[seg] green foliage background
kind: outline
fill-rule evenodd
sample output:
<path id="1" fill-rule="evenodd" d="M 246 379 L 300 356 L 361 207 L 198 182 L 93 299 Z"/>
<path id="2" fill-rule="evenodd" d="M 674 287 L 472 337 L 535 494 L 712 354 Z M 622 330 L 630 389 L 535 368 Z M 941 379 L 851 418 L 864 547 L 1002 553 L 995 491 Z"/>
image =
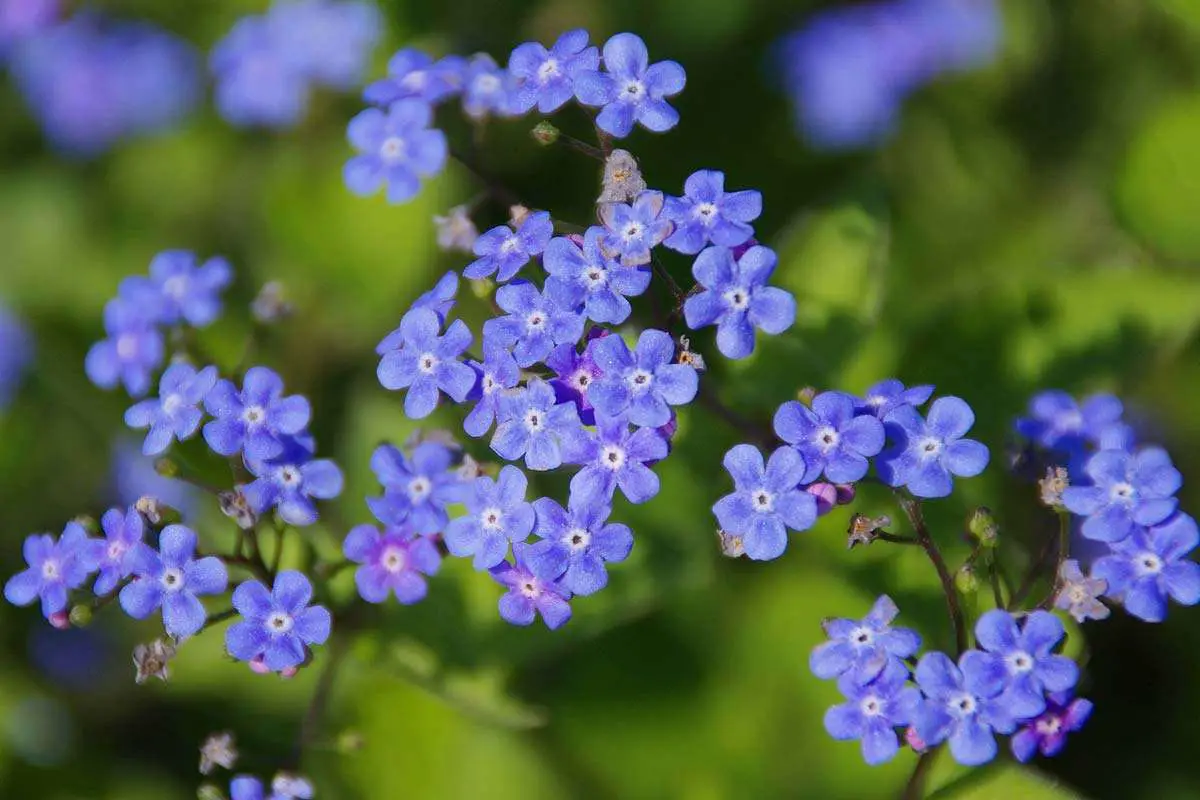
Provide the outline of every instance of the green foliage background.
<path id="1" fill-rule="evenodd" d="M 996 467 L 928 510 L 936 537 L 955 561 L 966 555 L 960 533 L 972 506 L 996 508 L 1013 572 L 1055 527 L 1027 485 L 1003 472 L 1010 421 L 1039 387 L 1120 392 L 1150 438 L 1166 443 L 1187 477 L 1200 476 L 1200 346 L 1200 91 L 1200 6 L 1190 0 L 1004 1 L 1004 50 L 993 67 L 931 86 L 909 103 L 901 131 L 878 152 L 836 157 L 814 153 L 797 139 L 768 54 L 778 37 L 818 8 L 813 2 L 700 0 L 407 0 L 384 3 L 389 26 L 376 71 L 395 47 L 414 43 L 437 53 L 486 51 L 503 58 L 515 43 L 586 25 L 599 40 L 621 29 L 643 34 L 655 58 L 676 58 L 689 70 L 680 126 L 662 137 L 640 132 L 627 140 L 652 186 L 675 192 L 695 168 L 725 169 L 732 187 L 759 187 L 766 197 L 759 238 L 780 251 L 779 281 L 799 297 L 798 325 L 743 364 L 710 357 L 709 383 L 744 417 L 763 419 L 802 385 L 857 390 L 892 375 L 969 399 Z M 719 457 L 740 435 L 698 406 L 684 411 L 675 455 L 661 467 L 663 493 L 649 505 L 616 511 L 636 529 L 636 551 L 601 595 L 575 603 L 576 617 L 561 633 L 510 628 L 495 618 L 496 587 L 464 563 L 446 563 L 424 605 L 375 609 L 337 677 L 324 742 L 304 763 L 327 798 L 880 798 L 894 796 L 913 767 L 911 754 L 875 770 L 862 766 L 856 746 L 828 740 L 820 722 L 837 689 L 810 676 L 806 661 L 826 615 L 860 616 L 879 593 L 889 592 L 932 647 L 949 644 L 942 600 L 921 553 L 880 546 L 845 552 L 846 508 L 794 539 L 784 559 L 762 565 L 720 558 L 708 506 L 727 489 Z M 259 355 L 313 400 L 321 449 L 345 466 L 349 486 L 325 526 L 303 533 L 329 554 L 349 524 L 367 520 L 370 448 L 411 432 L 398 400 L 375 383 L 373 345 L 438 275 L 467 261 L 435 249 L 431 217 L 479 191 L 471 174 L 452 166 L 405 207 L 351 197 L 341 185 L 345 126 L 357 100 L 322 96 L 300 129 L 284 134 L 234 132 L 208 109 L 172 135 L 127 144 L 94 163 L 72 163 L 47 152 L 12 87 L 0 84 L 0 295 L 30 321 L 39 342 L 36 368 L 15 406 L 0 419 L 0 572 L 17 571 L 22 536 L 107 507 L 124 399 L 88 385 L 81 364 L 118 282 L 167 246 L 228 255 L 239 271 L 227 318 L 203 337 L 226 366 L 236 361 L 249 326 L 242 309 L 265 279 L 285 281 L 301 313 L 265 341 Z M 289 756 L 323 659 L 291 682 L 262 678 L 224 659 L 219 635 L 188 642 L 169 685 L 134 686 L 127 653 L 158 631 L 109 610 L 96 621 L 86 682 L 52 681 L 31 664 L 50 634 L 34 610 L 0 609 L 0 797 L 179 799 L 194 795 L 196 746 L 210 730 L 234 729 L 248 770 L 266 774 Z M 1200 778 L 1193 742 L 1200 701 L 1200 612 L 1175 608 L 1164 625 L 1135 624 L 1121 616 L 1088 628 L 1086 693 L 1097 702 L 1092 722 L 1059 759 L 1024 772 L 1002 762 L 946 788 L 946 798 L 1194 798 Z M 598 165 L 570 151 L 539 149 L 527 136 L 532 119 L 489 126 L 478 157 L 528 203 L 582 223 L 597 191 Z M 206 48 L 259 1 L 211 0 L 201 4 L 132 0 L 97 4 L 114 14 L 151 18 Z M 228 536 L 228 525 L 204 497 L 196 521 L 204 536 Z M 854 509 L 899 516 L 884 495 L 864 491 Z M 362 734 L 362 750 L 341 755 L 331 745 L 346 730 Z M 554 122 L 584 137 L 584 115 L 568 109 Z M 444 125 L 462 143 L 471 133 L 447 112 Z M 957 781 L 958 773 L 941 762 L 933 784 Z M 1195 488 L 1184 488 L 1184 507 L 1200 509 Z M 668 268 L 686 280 L 688 261 L 677 257 Z M 504 209 L 489 205 L 485 222 L 500 222 Z M 464 313 L 477 324 L 485 309 L 468 304 Z"/>

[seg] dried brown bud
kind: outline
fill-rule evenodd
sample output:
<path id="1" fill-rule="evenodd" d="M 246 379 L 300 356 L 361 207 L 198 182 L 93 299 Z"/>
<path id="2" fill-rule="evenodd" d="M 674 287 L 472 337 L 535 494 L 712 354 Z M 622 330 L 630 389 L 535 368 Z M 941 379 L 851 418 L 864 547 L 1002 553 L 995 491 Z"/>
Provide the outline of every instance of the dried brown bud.
<path id="1" fill-rule="evenodd" d="M 1062 495 L 1069 486 L 1069 477 L 1066 468 L 1059 466 L 1048 467 L 1044 477 L 1038 481 L 1040 499 L 1043 504 L 1055 509 L 1063 508 Z"/>
<path id="2" fill-rule="evenodd" d="M 678 363 L 683 365 L 690 366 L 698 372 L 703 372 L 707 369 L 703 356 L 690 350 L 690 339 L 686 336 L 681 336 L 679 340 L 679 346 L 680 350 L 677 359 Z"/>
<path id="3" fill-rule="evenodd" d="M 636 160 L 630 152 L 617 148 L 610 153 L 605 162 L 602 191 L 596 203 L 632 202 L 647 188 L 647 184 L 641 173 Z"/>
<path id="4" fill-rule="evenodd" d="M 891 519 L 886 515 L 872 518 L 860 513 L 855 513 L 851 519 L 848 531 L 847 548 L 852 549 L 858 545 L 869 545 L 878 538 L 878 532 L 884 532 L 883 529 L 891 525 Z"/>
<path id="5" fill-rule="evenodd" d="M 732 534 L 722 530 L 718 530 L 717 535 L 721 551 L 724 556 L 731 558 L 737 558 L 743 556 L 745 552 L 743 538 L 741 535 Z"/>
<path id="6" fill-rule="evenodd" d="M 210 734 L 200 747 L 200 753 L 199 772 L 203 775 L 208 775 L 218 766 L 228 770 L 232 770 L 238 757 L 233 734 L 228 732 Z"/>
<path id="7" fill-rule="evenodd" d="M 509 207 L 510 223 L 513 228 L 518 228 L 531 213 L 531 209 L 519 204 L 515 204 Z"/>
<path id="8" fill-rule="evenodd" d="M 218 496 L 218 500 L 222 513 L 234 520 L 238 527 L 244 530 L 251 530 L 257 523 L 257 516 L 252 509 L 240 486 L 233 491 L 221 492 Z"/>
<path id="9" fill-rule="evenodd" d="M 464 454 L 462 461 L 456 470 L 456 474 L 459 479 L 463 481 L 471 481 L 479 477 L 484 474 L 481 465 L 473 457 L 468 454 Z"/>
<path id="10" fill-rule="evenodd" d="M 263 285 L 258 294 L 252 302 L 251 309 L 253 318 L 261 324 L 267 325 L 280 322 L 291 316 L 295 310 L 294 305 L 288 300 L 286 290 L 283 284 L 278 281 L 270 281 Z"/>
<path id="11" fill-rule="evenodd" d="M 133 662 L 136 669 L 135 682 L 141 684 L 151 677 L 156 677 L 165 682 L 169 677 L 168 663 L 176 654 L 176 647 L 171 643 L 162 639 L 156 639 L 148 645 L 140 644 L 135 647 L 133 653 Z"/>

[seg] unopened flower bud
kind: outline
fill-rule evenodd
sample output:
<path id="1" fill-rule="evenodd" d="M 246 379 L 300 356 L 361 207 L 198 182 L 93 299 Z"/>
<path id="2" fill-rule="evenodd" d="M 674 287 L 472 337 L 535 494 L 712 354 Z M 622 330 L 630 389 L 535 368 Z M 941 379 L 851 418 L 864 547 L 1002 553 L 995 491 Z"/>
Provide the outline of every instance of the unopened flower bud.
<path id="1" fill-rule="evenodd" d="M 90 535 L 94 535 L 100 532 L 100 528 L 96 519 L 89 515 L 81 515 L 74 518 L 73 522 L 81 526 Z"/>
<path id="2" fill-rule="evenodd" d="M 811 484 L 804 489 L 816 499 L 818 515 L 824 515 L 833 509 L 837 504 L 837 490 L 835 486 L 831 484 L 823 482 Z"/>
<path id="3" fill-rule="evenodd" d="M 972 595 L 978 591 L 980 584 L 977 574 L 972 566 L 965 564 L 955 573 L 954 579 L 956 586 L 959 592 L 965 595 Z"/>
<path id="4" fill-rule="evenodd" d="M 177 463 L 168 458 L 160 458 L 155 460 L 154 464 L 154 468 L 157 474 L 163 477 L 172 478 L 178 477 L 180 471 Z"/>
<path id="5" fill-rule="evenodd" d="M 636 160 L 630 152 L 620 149 L 611 151 L 605 162 L 602 191 L 596 203 L 631 202 L 647 189 L 647 184 L 641 173 Z"/>
<path id="6" fill-rule="evenodd" d="M 548 121 L 542 121 L 533 127 L 530 133 L 533 139 L 541 145 L 546 146 L 555 144 L 558 140 L 561 132 L 558 128 Z"/>
<path id="7" fill-rule="evenodd" d="M 837 505 L 848 505 L 854 502 L 856 495 L 856 486 L 853 484 L 835 484 L 836 500 Z"/>
<path id="8" fill-rule="evenodd" d="M 515 204 L 509 207 L 510 221 L 510 225 L 514 228 L 519 228 L 525 220 L 531 213 L 531 209 L 525 206 L 519 204 Z"/>
<path id="9" fill-rule="evenodd" d="M 286 290 L 283 284 L 278 281 L 269 281 L 263 285 L 251 305 L 252 316 L 258 322 L 265 325 L 275 324 L 291 317 L 295 310 L 294 305 L 288 300 Z"/>
<path id="10" fill-rule="evenodd" d="M 720 549 L 723 555 L 730 558 L 737 558 L 743 556 L 745 552 L 743 537 L 740 535 L 730 533 L 723 530 L 718 530 L 717 533 Z"/>
<path id="11" fill-rule="evenodd" d="M 972 514 L 968 522 L 968 529 L 973 538 L 982 546 L 992 548 L 998 545 L 998 526 L 992 513 L 987 507 L 979 507 Z"/>
<path id="12" fill-rule="evenodd" d="M 927 744 L 919 735 L 914 727 L 912 725 L 906 729 L 904 736 L 906 744 L 914 751 L 918 753 L 923 753 L 927 748 Z"/>
<path id="13" fill-rule="evenodd" d="M 1038 483 L 1041 502 L 1047 506 L 1056 510 L 1064 508 L 1062 497 L 1064 492 L 1069 486 L 1069 475 L 1066 468 L 1059 466 L 1053 466 L 1048 468 L 1045 475 Z"/>
<path id="14" fill-rule="evenodd" d="M 233 769 L 237 759 L 238 755 L 233 734 L 228 732 L 210 734 L 200 747 L 200 753 L 199 772 L 203 775 L 208 775 L 218 766 L 228 770 Z"/>
<path id="15" fill-rule="evenodd" d="M 234 520 L 241 530 L 250 530 L 257 524 L 257 516 L 252 509 L 240 486 L 233 491 L 221 492 L 218 496 L 219 505 L 223 514 Z"/>
<path id="16" fill-rule="evenodd" d="M 495 287 L 495 283 L 490 279 L 485 278 L 483 279 L 473 279 L 468 282 L 472 293 L 477 299 L 486 299 L 490 297 Z"/>
<path id="17" fill-rule="evenodd" d="M 52 627 L 59 630 L 68 630 L 71 626 L 70 618 L 67 612 L 60 611 L 53 613 L 47 618 Z"/>
<path id="18" fill-rule="evenodd" d="M 71 608 L 69 615 L 69 621 L 70 625 L 81 628 L 86 626 L 91 622 L 93 614 L 91 607 L 85 604 L 77 604 Z"/>
<path id="19" fill-rule="evenodd" d="M 177 651 L 174 645 L 162 639 L 156 639 L 148 645 L 140 644 L 133 649 L 133 662 L 136 669 L 135 682 L 141 684 L 151 677 L 156 677 L 165 682 L 169 677 L 168 663 L 175 655 Z"/>
<path id="20" fill-rule="evenodd" d="M 818 391 L 813 387 L 807 386 L 797 390 L 797 398 L 804 406 L 810 406 Z"/>
<path id="21" fill-rule="evenodd" d="M 202 784 L 197 791 L 197 800 L 227 800 L 225 793 L 217 786 L 213 784 Z"/>

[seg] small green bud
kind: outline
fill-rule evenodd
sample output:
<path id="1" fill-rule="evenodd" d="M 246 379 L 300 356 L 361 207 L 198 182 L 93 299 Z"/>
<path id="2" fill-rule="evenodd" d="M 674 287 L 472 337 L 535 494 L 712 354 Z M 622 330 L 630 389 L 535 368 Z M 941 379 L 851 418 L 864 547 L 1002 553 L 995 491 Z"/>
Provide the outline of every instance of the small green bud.
<path id="1" fill-rule="evenodd" d="M 93 613 L 92 609 L 88 605 L 82 604 L 77 604 L 71 608 L 69 615 L 69 620 L 72 626 L 77 627 L 84 627 L 88 625 L 92 619 Z"/>
<path id="2" fill-rule="evenodd" d="M 817 393 L 816 387 L 806 386 L 797 391 L 797 398 L 804 406 L 810 406 Z"/>
<path id="3" fill-rule="evenodd" d="M 973 513 L 968 522 L 968 528 L 971 534 L 982 546 L 991 548 L 997 546 L 999 529 L 993 514 L 987 507 L 979 507 Z"/>
<path id="4" fill-rule="evenodd" d="M 154 466 L 156 473 L 163 477 L 172 478 L 178 477 L 180 470 L 178 464 L 170 459 L 166 458 L 159 458 L 154 462 Z"/>
<path id="5" fill-rule="evenodd" d="M 469 282 L 472 293 L 477 299 L 486 299 L 490 297 L 495 286 L 494 282 L 489 279 L 476 279 Z"/>
<path id="6" fill-rule="evenodd" d="M 558 141 L 561 131 L 555 126 L 547 121 L 541 121 L 531 131 L 531 135 L 535 141 L 544 146 L 549 146 L 554 144 Z"/>
<path id="7" fill-rule="evenodd" d="M 73 522 L 81 526 L 90 535 L 94 535 L 100 533 L 100 528 L 96 519 L 89 515 L 79 515 L 73 519 Z"/>
<path id="8" fill-rule="evenodd" d="M 202 784 L 197 791 L 197 800 L 226 800 L 226 796 L 220 788 L 213 784 Z"/>
<path id="9" fill-rule="evenodd" d="M 365 739 L 361 733 L 356 730 L 350 729 L 341 733 L 337 740 L 337 748 L 341 753 L 348 754 L 357 752 L 362 750 L 365 745 Z"/>
<path id="10" fill-rule="evenodd" d="M 965 565 L 956 572 L 954 579 L 956 586 L 961 593 L 965 595 L 972 595 L 978 591 L 980 582 L 974 568 L 969 565 Z"/>

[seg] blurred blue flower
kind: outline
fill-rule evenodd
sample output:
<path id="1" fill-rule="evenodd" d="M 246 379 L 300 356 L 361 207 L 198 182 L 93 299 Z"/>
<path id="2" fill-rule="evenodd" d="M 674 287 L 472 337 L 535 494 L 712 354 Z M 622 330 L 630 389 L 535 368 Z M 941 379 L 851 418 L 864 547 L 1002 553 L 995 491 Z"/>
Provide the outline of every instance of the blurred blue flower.
<path id="1" fill-rule="evenodd" d="M 395 53 L 390 59 L 388 65 L 388 77 L 374 82 L 367 86 L 363 93 L 363 99 L 372 104 L 387 108 L 400 100 L 413 99 L 422 101 L 426 104 L 435 104 L 461 90 L 467 66 L 465 60 L 456 56 L 449 56 L 435 62 L 428 54 L 414 48 L 405 48 Z"/>
<path id="2" fill-rule="evenodd" d="M 54 615 L 64 612 L 67 608 L 69 590 L 79 588 L 96 568 L 89 545 L 86 531 L 76 522 L 67 523 L 61 536 L 57 541 L 48 534 L 31 535 L 25 539 L 23 551 L 27 569 L 10 578 L 4 586 L 4 599 L 15 605 L 28 605 L 40 598 L 43 615 L 49 620 Z"/>
<path id="3" fill-rule="evenodd" d="M 160 398 L 140 401 L 125 412 L 125 423 L 135 429 L 150 428 L 142 448 L 145 455 L 158 455 L 168 449 L 174 440 L 183 441 L 193 436 L 199 428 L 203 415 L 200 406 L 216 383 L 218 375 L 216 367 L 208 367 L 199 371 L 187 364 L 179 363 L 171 366 L 164 373 L 160 382 Z"/>
<path id="4" fill-rule="evenodd" d="M 122 298 L 115 298 L 107 303 L 104 310 L 104 322 L 107 338 L 93 345 L 86 356 L 85 369 L 88 379 L 101 388 L 110 389 L 121 383 L 130 395 L 136 397 L 146 394 L 151 385 L 152 374 L 162 363 L 164 356 L 164 338 L 142 307 Z"/>
<path id="5" fill-rule="evenodd" d="M 155 459 L 143 455 L 139 444 L 129 439 L 122 439 L 115 444 L 113 451 L 113 476 L 112 499 L 120 505 L 131 506 L 143 497 L 152 497 L 164 504 L 179 511 L 186 519 L 196 507 L 199 490 L 189 484 L 179 480 L 162 476 L 155 470 Z"/>
<path id="6" fill-rule="evenodd" d="M 416 196 L 420 189 L 420 179 L 430 177 L 443 169 L 448 153 L 446 137 L 442 131 L 429 127 L 432 120 L 432 107 L 419 99 L 405 99 L 392 104 L 386 112 L 375 108 L 366 109 L 351 119 L 347 131 L 349 141 L 359 154 L 351 158 L 344 166 L 343 175 L 347 188 L 356 195 L 369 197 L 385 186 L 388 202 L 395 204 L 406 202 Z"/>
<path id="7" fill-rule="evenodd" d="M 549 49 L 536 42 L 524 43 L 513 49 L 506 70 L 516 83 L 511 98 L 511 111 L 521 115 L 536 106 L 541 114 L 548 114 L 557 110 L 573 96 L 575 79 L 581 72 L 597 70 L 599 63 L 599 53 L 596 47 L 588 47 L 589 36 L 587 30 L 575 29 L 562 34 Z"/>
<path id="8" fill-rule="evenodd" d="M 11 46 L 43 31 L 57 22 L 61 11 L 61 0 L 0 0 L 0 59 L 4 56 Z"/>
<path id="9" fill-rule="evenodd" d="M 33 347 L 32 338 L 27 329 L 19 319 L 0 306 L 0 411 L 7 407 L 14 397 L 23 376 L 33 357 Z"/>

